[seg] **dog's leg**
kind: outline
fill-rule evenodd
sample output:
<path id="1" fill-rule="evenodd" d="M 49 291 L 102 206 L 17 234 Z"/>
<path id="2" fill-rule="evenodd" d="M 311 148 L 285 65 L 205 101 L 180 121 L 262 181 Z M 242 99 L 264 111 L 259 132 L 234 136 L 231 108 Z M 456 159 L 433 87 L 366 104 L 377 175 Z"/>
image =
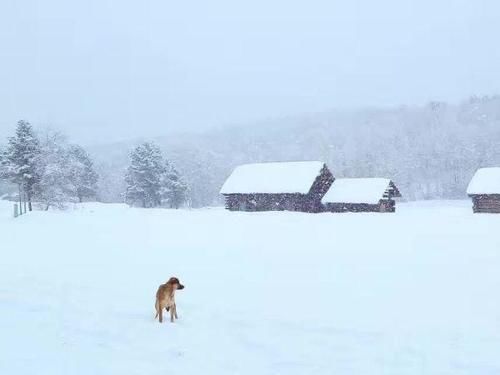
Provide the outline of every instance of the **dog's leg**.
<path id="1" fill-rule="evenodd" d="M 176 304 L 175 303 L 173 307 L 175 319 L 178 319 L 178 317 L 176 308 Z"/>
<path id="2" fill-rule="evenodd" d="M 154 318 L 156 321 L 156 317 L 157 318 L 159 314 L 158 313 L 158 300 L 157 302 L 156 300 L 155 305 L 156 314 Z"/>
<path id="3" fill-rule="evenodd" d="M 162 323 L 163 319 L 163 311 L 162 311 L 163 309 L 160 304 L 158 311 L 157 312 L 159 316 L 159 322 Z"/>
<path id="4" fill-rule="evenodd" d="M 176 305 L 170 307 L 170 320 L 173 324 L 174 320 L 175 306 Z"/>

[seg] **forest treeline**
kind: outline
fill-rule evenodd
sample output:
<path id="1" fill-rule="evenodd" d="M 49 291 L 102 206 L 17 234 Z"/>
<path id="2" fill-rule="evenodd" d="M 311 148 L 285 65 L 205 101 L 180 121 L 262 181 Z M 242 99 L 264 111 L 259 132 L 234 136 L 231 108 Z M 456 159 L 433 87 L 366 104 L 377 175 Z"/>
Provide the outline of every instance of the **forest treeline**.
<path id="1" fill-rule="evenodd" d="M 326 162 L 336 177 L 387 177 L 394 180 L 406 200 L 435 199 L 466 199 L 466 186 L 477 168 L 487 166 L 500 166 L 500 96 L 472 97 L 459 104 L 450 104 L 442 102 L 431 102 L 423 106 L 324 113 L 284 118 L 253 124 L 222 128 L 199 134 L 182 134 L 154 139 L 176 166 L 190 188 L 189 200 L 194 207 L 221 204 L 219 189 L 234 167 L 248 162 L 299 160 L 321 160 Z M 99 163 L 102 178 L 101 189 L 103 199 L 107 201 L 117 201 L 123 188 L 120 177 L 128 162 L 127 151 L 133 143 L 118 143 L 93 147 L 92 151 Z"/>
<path id="2" fill-rule="evenodd" d="M 94 171 L 99 177 L 95 184 L 95 198 L 104 202 L 127 202 L 137 205 L 153 206 L 158 204 L 176 207 L 184 205 L 198 207 L 222 204 L 219 188 L 235 166 L 250 162 L 298 160 L 321 160 L 326 162 L 336 177 L 386 177 L 394 180 L 406 200 L 433 199 L 464 199 L 466 187 L 477 167 L 500 166 L 500 96 L 474 96 L 458 104 L 431 102 L 423 106 L 329 112 L 276 119 L 258 123 L 223 127 L 199 134 L 173 134 L 153 139 L 151 155 L 160 155 L 160 176 L 155 176 L 154 181 L 165 181 L 165 174 L 170 174 L 172 181 L 179 181 L 168 187 L 154 182 L 158 188 L 146 198 L 138 197 L 131 188 L 130 173 L 132 154 L 144 140 L 95 145 L 87 145 L 85 151 L 91 160 Z M 167 190 L 171 197 L 164 196 Z"/>

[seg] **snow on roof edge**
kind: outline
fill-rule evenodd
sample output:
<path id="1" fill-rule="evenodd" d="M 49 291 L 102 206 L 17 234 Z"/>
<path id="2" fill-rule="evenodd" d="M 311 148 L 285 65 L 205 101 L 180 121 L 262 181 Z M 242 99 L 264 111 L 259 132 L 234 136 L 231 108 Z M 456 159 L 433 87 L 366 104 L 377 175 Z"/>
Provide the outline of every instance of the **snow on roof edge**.
<path id="1" fill-rule="evenodd" d="M 261 193 L 268 194 L 291 193 L 308 194 L 314 182 L 326 165 L 323 161 L 316 161 L 301 161 L 267 162 L 243 164 L 236 167 L 227 179 L 220 190 L 220 194 L 256 194 Z"/>
<path id="2" fill-rule="evenodd" d="M 335 180 L 328 191 L 322 199 L 322 204 L 333 203 L 366 204 L 376 204 L 383 198 L 385 193 L 389 188 L 393 180 L 386 178 L 340 178 Z"/>
<path id="3" fill-rule="evenodd" d="M 484 168 L 480 168 L 476 171 L 469 184 L 466 191 L 468 195 L 487 195 L 500 194 L 500 167 L 486 167 Z"/>

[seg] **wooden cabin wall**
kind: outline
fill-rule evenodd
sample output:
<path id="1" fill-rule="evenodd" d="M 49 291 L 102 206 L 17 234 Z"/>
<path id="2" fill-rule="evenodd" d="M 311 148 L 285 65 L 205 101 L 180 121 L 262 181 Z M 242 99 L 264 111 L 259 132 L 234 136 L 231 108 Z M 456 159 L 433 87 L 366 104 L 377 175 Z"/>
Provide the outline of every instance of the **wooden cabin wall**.
<path id="1" fill-rule="evenodd" d="M 307 194 L 292 194 L 288 193 L 280 194 L 265 194 L 261 193 L 251 194 L 225 194 L 225 203 L 226 209 L 234 211 L 295 211 L 315 213 L 323 211 L 323 206 L 321 200 L 331 186 L 334 180 L 334 177 L 325 164 L 319 175 L 315 180 L 310 190 Z"/>
<path id="2" fill-rule="evenodd" d="M 323 197 L 327 192 L 329 190 L 335 179 L 333 175 L 325 165 L 321 171 L 320 175 L 316 179 L 313 184 L 308 194 L 311 198 L 317 200 L 319 203 Z"/>
<path id="3" fill-rule="evenodd" d="M 380 212 L 380 204 L 359 204 L 337 203 L 327 203 L 325 206 L 325 211 L 330 212 L 338 213 L 347 212 Z"/>
<path id="4" fill-rule="evenodd" d="M 379 204 L 380 206 L 380 212 L 384 212 L 393 213 L 396 211 L 396 202 L 392 199 L 389 199 L 385 200 L 381 200 Z"/>
<path id="5" fill-rule="evenodd" d="M 230 194 L 225 195 L 226 209 L 234 211 L 285 211 L 316 212 L 321 212 L 322 210 L 321 202 L 309 195 L 299 194 Z"/>
<path id="6" fill-rule="evenodd" d="M 327 212 L 333 212 L 337 213 L 348 212 L 383 212 L 390 213 L 395 212 L 395 200 L 382 200 L 377 204 L 365 204 L 343 203 L 328 203 L 324 205 L 324 210 Z"/>
<path id="7" fill-rule="evenodd" d="M 298 194 L 233 194 L 225 196 L 226 205 L 226 209 L 233 211 L 294 211 L 314 213 L 321 212 L 382 212 L 393 213 L 396 209 L 394 200 L 382 200 L 377 204 L 370 204 L 328 203 L 323 205 L 310 196 Z"/>
<path id="8" fill-rule="evenodd" d="M 496 195 L 476 195 L 472 196 L 473 206 L 473 213 L 500 213 L 500 194 Z"/>

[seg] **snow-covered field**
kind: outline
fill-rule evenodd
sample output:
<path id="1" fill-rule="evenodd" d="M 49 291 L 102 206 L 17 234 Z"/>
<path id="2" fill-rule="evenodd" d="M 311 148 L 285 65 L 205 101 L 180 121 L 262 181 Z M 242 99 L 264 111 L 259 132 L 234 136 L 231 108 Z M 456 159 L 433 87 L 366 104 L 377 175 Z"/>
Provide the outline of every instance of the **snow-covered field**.
<path id="1" fill-rule="evenodd" d="M 220 209 L 189 210 L 132 209 L 122 205 L 87 204 L 64 212 L 35 212 L 17 219 L 11 219 L 12 204 L 0 201 L 0 374 L 403 374 L 500 374 L 500 215 L 472 215 L 469 201 L 399 204 L 397 214 L 230 213 Z M 153 321 L 155 288 L 175 274 L 187 287 L 176 295 L 180 319 L 174 324 Z"/>

